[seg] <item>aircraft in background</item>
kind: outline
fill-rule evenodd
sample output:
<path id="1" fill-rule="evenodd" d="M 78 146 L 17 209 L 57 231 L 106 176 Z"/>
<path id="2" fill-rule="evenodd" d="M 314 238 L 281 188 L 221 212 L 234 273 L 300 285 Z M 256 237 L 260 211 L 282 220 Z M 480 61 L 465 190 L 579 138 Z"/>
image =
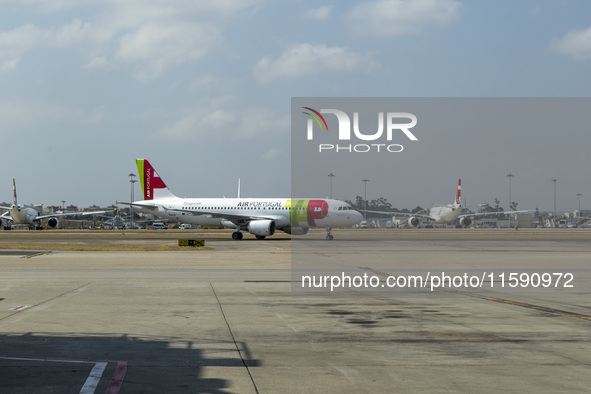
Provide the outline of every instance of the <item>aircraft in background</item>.
<path id="1" fill-rule="evenodd" d="M 104 219 L 108 219 L 101 223 L 100 222 L 101 226 L 113 229 L 128 229 L 131 224 L 125 220 L 130 216 L 122 216 L 118 208 L 114 212 L 113 216 L 100 216 Z"/>
<path id="2" fill-rule="evenodd" d="M 457 189 L 454 203 L 443 206 L 436 206 L 413 214 L 409 213 L 397 212 L 373 211 L 368 211 L 366 212 L 384 214 L 395 216 L 411 216 L 408 220 L 408 224 L 413 227 L 417 227 L 423 219 L 426 219 L 437 224 L 452 224 L 454 221 L 459 220 L 459 224 L 464 228 L 469 226 L 473 223 L 471 217 L 490 215 L 509 214 L 527 212 L 531 212 L 531 210 L 508 211 L 500 212 L 475 213 L 469 214 L 461 214 L 462 209 L 461 204 L 461 179 L 458 179 Z"/>
<path id="3" fill-rule="evenodd" d="M 327 228 L 326 240 L 332 240 L 331 228 L 335 227 L 355 225 L 362 220 L 362 215 L 345 202 L 332 199 L 249 198 L 179 198 L 172 193 L 147 159 L 136 159 L 144 196 L 144 200 L 118 204 L 137 206 L 142 212 L 183 223 L 201 226 L 222 226 L 235 229 L 231 237 L 236 240 L 242 239 L 243 235 L 241 231 L 246 231 L 256 236 L 257 239 L 263 239 L 267 236 L 271 236 L 278 230 L 295 235 L 305 235 L 310 228 Z"/>
<path id="4" fill-rule="evenodd" d="M 42 229 L 41 221 L 46 220 L 49 227 L 54 228 L 59 225 L 59 221 L 58 217 L 85 215 L 93 215 L 105 213 L 107 211 L 81 212 L 71 212 L 58 214 L 40 215 L 35 208 L 29 207 L 19 205 L 17 201 L 17 195 L 15 181 L 13 177 L 13 195 L 14 201 L 11 207 L 0 206 L 5 212 L 0 217 L 0 221 L 5 230 L 10 230 L 12 225 L 26 225 L 30 228 Z"/>
<path id="5" fill-rule="evenodd" d="M 151 220 L 133 220 L 133 224 L 130 219 L 131 215 L 121 215 L 120 209 L 116 208 L 113 216 L 100 216 L 104 219 L 108 219 L 99 224 L 105 228 L 108 228 L 116 230 L 127 229 L 141 229 L 147 222 L 151 222 Z"/>

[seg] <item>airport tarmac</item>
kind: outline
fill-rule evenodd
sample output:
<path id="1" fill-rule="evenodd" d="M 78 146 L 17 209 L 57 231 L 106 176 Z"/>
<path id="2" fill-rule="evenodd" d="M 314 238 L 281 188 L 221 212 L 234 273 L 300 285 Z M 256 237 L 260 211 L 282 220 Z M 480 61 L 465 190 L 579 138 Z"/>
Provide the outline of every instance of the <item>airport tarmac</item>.
<path id="1" fill-rule="evenodd" d="M 325 241 L 322 230 L 291 241 L 284 236 L 259 241 L 246 235 L 243 241 L 232 241 L 229 232 L 201 231 L 116 233 L 43 231 L 0 233 L 0 393 L 216 393 L 503 392 L 586 392 L 591 385 L 591 283 L 590 279 L 591 232 L 574 230 L 333 230 L 335 241 Z M 383 285 L 388 275 L 398 275 L 421 268 L 452 272 L 494 273 L 495 287 L 457 290 L 444 286 L 430 290 L 376 288 L 374 292 L 332 294 L 326 289 L 312 297 L 292 296 L 292 290 L 299 285 L 299 269 L 319 264 L 318 272 L 343 271 L 379 276 Z M 514 272 L 533 274 L 537 272 L 574 272 L 573 288 L 544 288 L 500 287 L 498 274 Z M 129 244 L 175 245 L 179 238 L 205 239 L 207 249 L 151 250 L 124 250 Z M 122 251 L 70 250 L 66 244 L 120 244 Z M 39 250 L 38 245 L 62 244 L 61 250 Z"/>

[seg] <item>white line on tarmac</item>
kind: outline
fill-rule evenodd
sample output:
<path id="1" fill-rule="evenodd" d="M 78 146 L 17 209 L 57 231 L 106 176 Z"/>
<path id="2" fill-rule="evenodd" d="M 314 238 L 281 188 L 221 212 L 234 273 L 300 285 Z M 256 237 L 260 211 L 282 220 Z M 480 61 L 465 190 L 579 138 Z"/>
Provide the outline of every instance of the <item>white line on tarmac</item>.
<path id="1" fill-rule="evenodd" d="M 354 383 L 360 383 L 367 382 L 368 380 L 363 374 L 356 369 L 346 366 L 342 366 L 332 365 L 330 366 L 339 372 L 343 375 L 350 381 Z"/>
<path id="2" fill-rule="evenodd" d="M 19 306 L 14 306 L 7 309 L 5 310 L 17 311 L 21 311 L 26 309 L 30 307 L 30 305 L 17 305 Z"/>
<path id="3" fill-rule="evenodd" d="M 103 373 L 107 365 L 107 362 L 97 362 L 91 371 L 84 385 L 80 391 L 80 394 L 90 394 L 94 393 L 99 383 Z"/>
<path id="4" fill-rule="evenodd" d="M 106 362 L 98 362 L 78 360 L 45 359 L 43 358 L 31 358 L 9 357 L 0 357 L 0 359 L 8 360 L 27 361 L 55 362 L 64 363 L 92 364 L 95 364 L 89 375 L 85 383 L 80 392 L 82 394 L 90 394 L 95 392 L 97 386 L 108 363 Z"/>
<path id="5" fill-rule="evenodd" d="M 19 321 L 30 315 L 32 313 L 40 311 L 45 309 L 55 304 L 80 293 L 86 290 L 91 283 L 88 283 L 84 285 L 72 290 L 70 290 L 62 294 L 51 299 L 30 307 L 23 311 L 19 313 L 12 314 L 4 318 L 0 322 L 0 327 L 1 327 L 7 324 L 11 324 Z"/>

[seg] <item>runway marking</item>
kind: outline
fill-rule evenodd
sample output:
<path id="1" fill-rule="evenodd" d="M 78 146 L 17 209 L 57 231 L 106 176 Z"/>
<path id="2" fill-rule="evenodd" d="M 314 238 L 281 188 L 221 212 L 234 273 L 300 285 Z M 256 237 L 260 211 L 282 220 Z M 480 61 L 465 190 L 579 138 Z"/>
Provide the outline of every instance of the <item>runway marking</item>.
<path id="1" fill-rule="evenodd" d="M 113 375 L 110 383 L 105 394 L 118 394 L 126 374 L 127 366 L 127 361 L 118 361 L 116 369 Z"/>
<path id="2" fill-rule="evenodd" d="M 68 291 L 50 299 L 30 307 L 22 313 L 16 314 L 11 314 L 3 318 L 0 318 L 0 327 L 8 323 L 12 323 L 17 322 L 23 319 L 28 316 L 32 313 L 43 310 L 57 303 L 73 296 L 82 292 L 86 290 L 90 283 L 88 283 L 76 288 Z"/>
<path id="3" fill-rule="evenodd" d="M 51 251 L 43 251 L 41 252 L 40 252 L 28 255 L 22 256 L 21 259 L 27 259 L 43 255 L 51 253 Z"/>
<path id="4" fill-rule="evenodd" d="M 10 308 L 7 309 L 9 310 L 16 311 L 20 311 L 25 309 L 30 308 L 30 305 L 20 305 L 18 306 L 14 306 Z"/>
<path id="5" fill-rule="evenodd" d="M 591 316 L 547 307 L 531 304 L 499 298 L 486 296 L 468 292 L 439 287 L 432 287 L 434 289 L 471 297 L 515 306 L 546 312 L 558 314 L 565 316 L 578 318 L 581 319 L 591 321 Z M 369 267 L 357 267 L 363 270 L 367 270 L 386 277 L 390 277 L 391 275 L 373 269 Z"/>
<path id="6" fill-rule="evenodd" d="M 80 394 L 93 394 L 95 391 L 99 383 L 103 373 L 107 365 L 107 362 L 97 362 L 94 366 L 89 375 L 84 385 L 80 391 Z"/>
<path id="7" fill-rule="evenodd" d="M 258 394 L 259 392 L 258 388 L 256 384 L 248 366 L 243 356 L 239 346 L 236 340 L 230 325 L 225 315 L 221 302 L 218 297 L 214 287 L 210 281 L 210 286 L 212 290 L 214 296 L 218 304 L 221 314 L 226 325 L 232 340 L 233 341 L 239 356 L 253 385 L 254 390 Z"/>
<path id="8" fill-rule="evenodd" d="M 95 392 L 98 385 L 109 362 L 116 362 L 117 366 L 107 389 L 106 394 L 118 394 L 122 383 L 126 373 L 127 365 L 127 361 L 102 361 L 80 360 L 67 359 L 47 358 L 10 357 L 0 356 L 0 359 L 6 360 L 27 361 L 54 362 L 88 364 L 94 364 L 94 366 L 80 391 L 81 394 L 91 394 Z"/>
<path id="9" fill-rule="evenodd" d="M 348 379 L 351 383 L 361 383 L 368 382 L 368 379 L 360 372 L 356 369 L 351 367 L 334 365 L 331 364 L 331 367 L 339 372 Z"/>

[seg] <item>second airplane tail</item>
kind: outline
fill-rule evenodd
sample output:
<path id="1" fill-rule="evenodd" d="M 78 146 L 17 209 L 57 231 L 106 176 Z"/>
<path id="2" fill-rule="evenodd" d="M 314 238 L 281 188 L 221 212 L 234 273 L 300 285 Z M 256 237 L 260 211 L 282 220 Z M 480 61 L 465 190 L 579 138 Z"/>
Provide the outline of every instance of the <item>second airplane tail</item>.
<path id="1" fill-rule="evenodd" d="M 13 194 L 14 206 L 18 206 L 17 201 L 17 196 L 15 180 L 13 177 Z"/>
<path id="2" fill-rule="evenodd" d="M 460 204 L 461 206 L 461 179 L 458 179 L 457 192 L 456 191 L 455 205 L 459 206 Z"/>
<path id="3" fill-rule="evenodd" d="M 144 200 L 150 200 L 169 197 L 174 197 L 174 195 L 167 187 L 162 179 L 151 165 L 147 159 L 136 159 L 141 184 L 143 192 Z"/>

